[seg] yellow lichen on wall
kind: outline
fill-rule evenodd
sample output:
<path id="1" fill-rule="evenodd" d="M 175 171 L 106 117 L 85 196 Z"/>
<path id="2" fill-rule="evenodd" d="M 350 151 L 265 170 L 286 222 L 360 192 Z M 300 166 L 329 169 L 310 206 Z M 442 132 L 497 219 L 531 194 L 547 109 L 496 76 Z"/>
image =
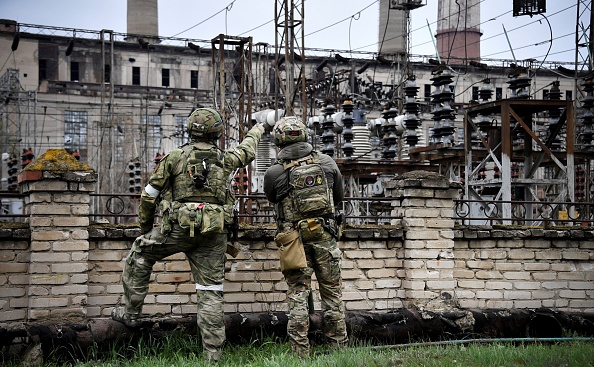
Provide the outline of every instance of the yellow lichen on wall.
<path id="1" fill-rule="evenodd" d="M 64 149 L 48 149 L 45 153 L 35 159 L 22 170 L 25 171 L 50 171 L 58 173 L 62 173 L 70 171 L 88 171 L 92 170 L 88 165 L 77 160 Z"/>

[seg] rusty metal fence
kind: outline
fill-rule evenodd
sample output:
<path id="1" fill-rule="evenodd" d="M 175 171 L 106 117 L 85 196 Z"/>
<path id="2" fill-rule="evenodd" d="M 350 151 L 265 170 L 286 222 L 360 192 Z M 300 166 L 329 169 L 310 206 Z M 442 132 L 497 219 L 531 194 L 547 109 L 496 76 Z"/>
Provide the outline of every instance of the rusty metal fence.
<path id="1" fill-rule="evenodd" d="M 514 225 L 539 227 L 566 226 L 594 226 L 594 203 L 584 202 L 513 201 L 491 200 L 461 200 L 454 200 L 453 219 L 460 225 Z M 400 217 L 394 215 L 391 202 L 394 198 L 374 197 L 348 197 L 340 204 L 340 211 L 343 215 L 346 224 L 361 225 L 371 224 L 378 225 L 398 224 Z M 90 221 L 101 223 L 136 223 L 140 198 L 140 194 L 101 194 L 91 193 L 90 198 Z M 255 224 L 274 224 L 274 207 L 264 196 L 260 195 L 242 195 L 237 198 L 240 223 Z M 25 195 L 16 192 L 0 191 L 0 222 L 24 222 L 28 216 L 25 212 Z M 509 210 L 503 210 L 506 205 Z M 510 213 L 507 217 L 504 212 Z"/>

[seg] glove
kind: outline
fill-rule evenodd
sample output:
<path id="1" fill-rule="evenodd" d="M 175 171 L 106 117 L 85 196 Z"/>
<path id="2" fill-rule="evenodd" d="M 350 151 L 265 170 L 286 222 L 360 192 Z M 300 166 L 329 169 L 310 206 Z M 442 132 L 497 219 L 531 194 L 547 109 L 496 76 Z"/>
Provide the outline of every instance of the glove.
<path id="1" fill-rule="evenodd" d="M 265 122 L 261 123 L 258 123 L 263 127 L 264 131 L 264 132 L 269 133 L 273 130 L 274 126 L 273 124 L 271 127 L 271 125 Z"/>

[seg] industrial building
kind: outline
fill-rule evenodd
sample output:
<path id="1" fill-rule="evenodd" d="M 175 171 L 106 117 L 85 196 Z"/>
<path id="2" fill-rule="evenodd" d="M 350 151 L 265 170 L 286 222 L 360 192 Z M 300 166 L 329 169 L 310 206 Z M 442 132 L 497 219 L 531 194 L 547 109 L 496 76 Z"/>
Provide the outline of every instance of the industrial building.
<path id="1" fill-rule="evenodd" d="M 377 53 L 324 50 L 327 57 L 310 51 L 299 36 L 300 17 L 304 10 L 303 1 L 275 1 L 277 44 L 271 45 L 247 37 L 219 34 L 208 40 L 159 37 L 157 0 L 128 0 L 128 32 L 124 34 L 106 30 L 70 29 L 0 20 L 0 55 L 14 59 L 0 70 L 2 179 L 2 191 L 18 193 L 16 174 L 32 159 L 51 148 L 63 148 L 96 170 L 99 178 L 94 206 L 95 213 L 134 214 L 137 198 L 159 158 L 187 140 L 185 119 L 196 106 L 212 106 L 221 110 L 229 122 L 220 143 L 223 148 L 237 143 L 251 123 L 292 114 L 300 115 L 308 125 L 315 148 L 334 157 L 344 174 L 350 198 L 370 198 L 382 196 L 382 179 L 413 170 L 435 171 L 463 184 L 461 198 L 468 200 L 457 213 L 482 224 L 481 218 L 507 223 L 528 219 L 538 224 L 539 202 L 547 202 L 548 214 L 565 220 L 591 218 L 590 205 L 594 193 L 593 98 L 591 49 L 590 34 L 591 3 L 577 0 L 576 7 L 583 7 L 586 27 L 576 37 L 576 63 L 529 60 L 483 60 L 480 56 L 480 0 L 440 0 L 436 44 L 440 58 L 410 54 L 407 36 L 411 17 L 426 0 L 380 0 L 378 38 L 387 40 Z M 262 139 L 255 164 L 234 176 L 230 186 L 240 195 L 262 194 L 262 175 L 276 156 L 269 138 Z M 529 16 L 546 12 L 546 1 L 513 1 L 514 16 Z M 351 205 L 350 212 L 365 217 L 389 215 L 381 209 L 371 210 L 361 201 Z M 17 197 L 2 199 L 3 214 L 17 213 L 22 207 Z M 265 202 L 254 197 L 241 211 L 266 213 Z M 519 207 L 512 201 L 527 202 Z"/>

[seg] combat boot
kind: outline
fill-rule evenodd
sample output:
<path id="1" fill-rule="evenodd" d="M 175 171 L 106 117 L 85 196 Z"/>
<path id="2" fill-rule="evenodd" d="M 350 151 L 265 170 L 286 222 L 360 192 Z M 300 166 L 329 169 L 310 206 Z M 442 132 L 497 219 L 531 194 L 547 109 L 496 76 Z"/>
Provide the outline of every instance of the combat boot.
<path id="1" fill-rule="evenodd" d="M 126 312 L 124 307 L 116 307 L 112 309 L 111 315 L 112 319 L 116 321 L 121 322 L 125 325 L 130 328 L 138 328 L 141 324 L 140 316 L 137 314 L 131 314 Z"/>

